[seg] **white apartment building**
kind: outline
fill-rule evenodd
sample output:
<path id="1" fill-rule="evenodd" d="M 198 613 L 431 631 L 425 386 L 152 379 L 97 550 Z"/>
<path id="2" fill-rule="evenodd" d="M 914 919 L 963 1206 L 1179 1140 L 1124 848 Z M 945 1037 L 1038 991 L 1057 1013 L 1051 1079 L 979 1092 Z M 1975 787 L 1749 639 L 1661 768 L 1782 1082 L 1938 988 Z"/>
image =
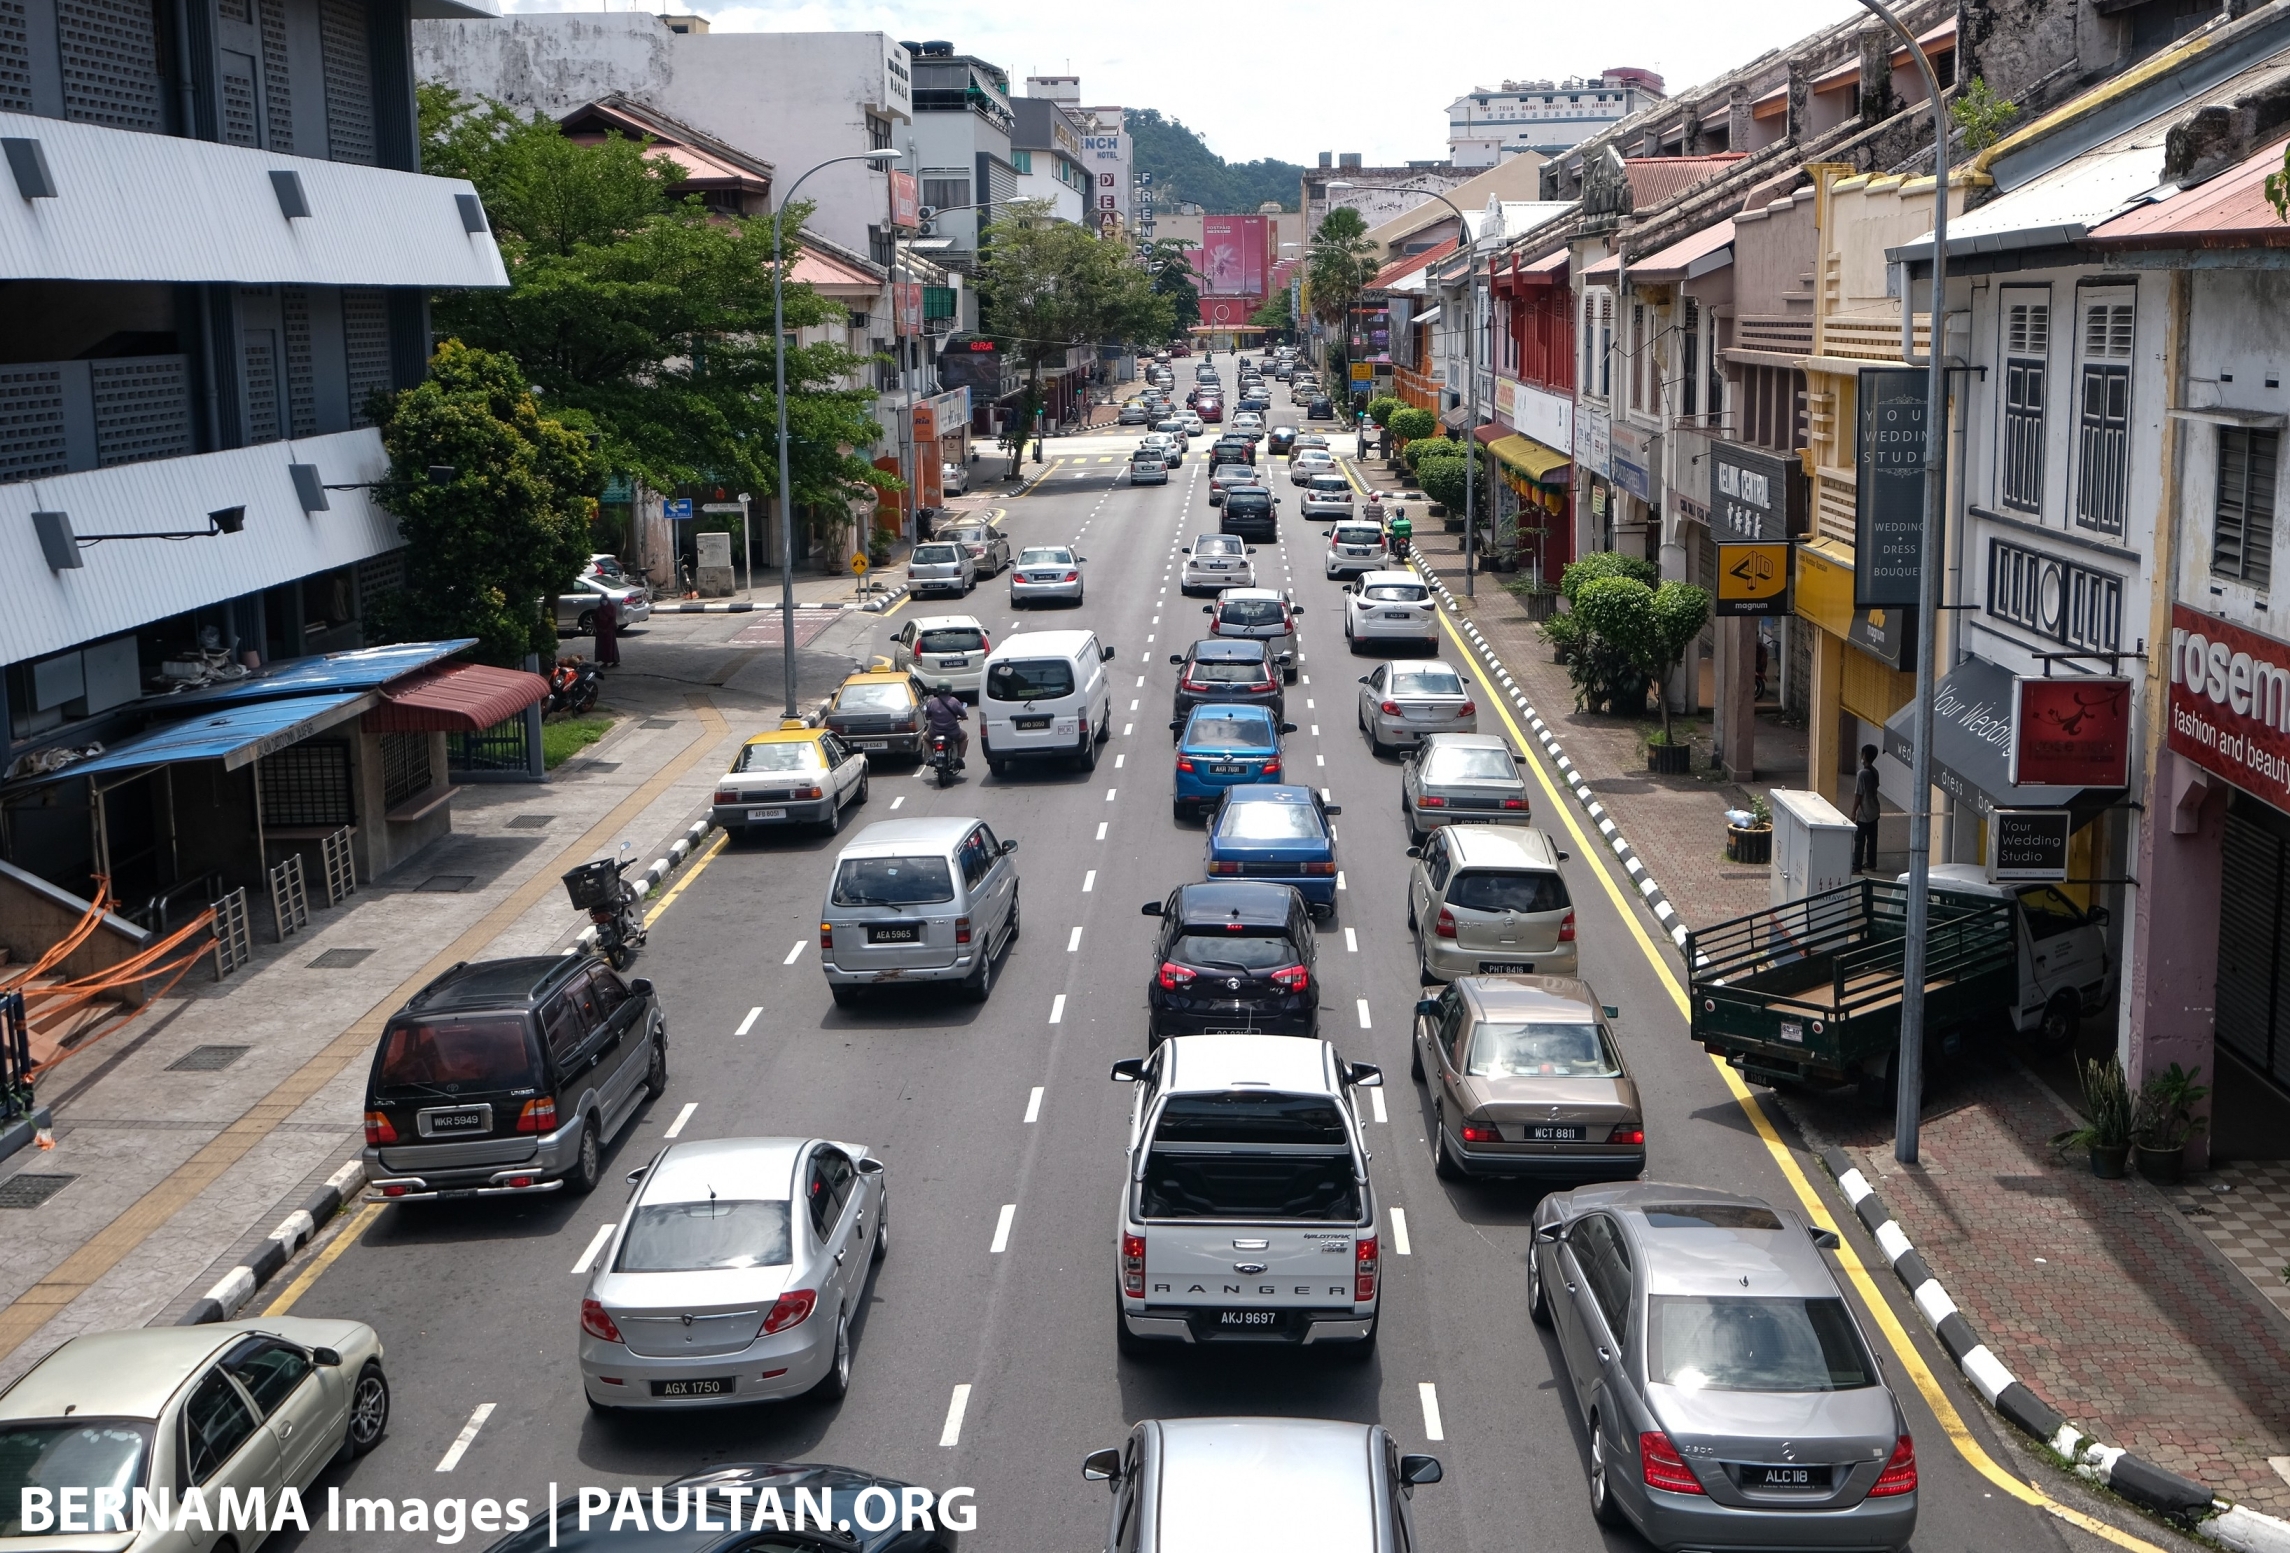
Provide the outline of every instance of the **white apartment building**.
<path id="1" fill-rule="evenodd" d="M 1084 161 L 1083 124 L 1058 101 L 1028 95 L 1011 101 L 1015 115 L 1011 159 L 1016 169 L 1019 198 L 1047 203 L 1057 220 L 1078 224 L 1088 219 L 1093 201 L 1094 178 Z"/>
<path id="2" fill-rule="evenodd" d="M 1092 223 L 1102 231 L 1109 227 L 1119 232 L 1151 223 L 1150 210 L 1140 208 L 1137 191 L 1132 184 L 1132 141 L 1125 128 L 1124 109 L 1112 105 L 1088 106 L 1081 103 L 1078 75 L 1043 75 L 1026 77 L 1026 97 L 1047 98 L 1058 104 L 1081 128 L 1083 164 L 1089 180 L 1086 202 Z"/>
<path id="3" fill-rule="evenodd" d="M 1487 167 L 1526 151 L 1552 155 L 1566 150 L 1599 133 L 1626 116 L 1663 98 L 1663 77 L 1635 68 L 1617 68 L 1589 78 L 1505 80 L 1495 87 L 1475 87 L 1448 106 L 1448 139 L 1453 165 L 1466 168 Z"/>

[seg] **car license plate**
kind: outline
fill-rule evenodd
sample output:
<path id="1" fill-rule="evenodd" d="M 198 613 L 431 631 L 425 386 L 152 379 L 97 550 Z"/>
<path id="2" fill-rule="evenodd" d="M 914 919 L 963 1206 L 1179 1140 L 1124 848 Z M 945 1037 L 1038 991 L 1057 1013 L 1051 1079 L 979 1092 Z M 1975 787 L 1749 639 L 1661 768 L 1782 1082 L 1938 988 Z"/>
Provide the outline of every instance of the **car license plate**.
<path id="1" fill-rule="evenodd" d="M 490 1106 L 478 1106 L 456 1110 L 428 1112 L 424 1118 L 424 1128 L 426 1136 L 434 1136 L 487 1131 L 490 1126 Z"/>
<path id="2" fill-rule="evenodd" d="M 919 943 L 919 925 L 910 923 L 887 926 L 870 926 L 867 931 L 867 940 L 871 944 Z"/>
<path id="3" fill-rule="evenodd" d="M 1803 1489 L 1828 1487 L 1828 1473 L 1827 1468 L 1796 1466 L 1765 1466 L 1753 1469 L 1755 1476 L 1753 1486 L 1769 1488 Z"/>
<path id="4" fill-rule="evenodd" d="M 1533 962 L 1507 961 L 1480 961 L 1480 970 L 1482 974 L 1531 974 L 1533 970 Z"/>
<path id="5" fill-rule="evenodd" d="M 1281 1325 L 1281 1313 L 1269 1310 L 1228 1310 L 1218 1312 L 1218 1325 L 1223 1328 L 1239 1328 L 1270 1329 Z"/>
<path id="6" fill-rule="evenodd" d="M 1052 719 L 1047 716 L 1021 716 L 1013 719 L 1013 726 L 1020 731 L 1029 731 L 1047 729 L 1050 725 Z"/>
<path id="7" fill-rule="evenodd" d="M 889 744 L 889 740 L 853 740 L 854 746 L 863 751 L 887 751 Z"/>
<path id="8" fill-rule="evenodd" d="M 1235 775 L 1240 774 L 1246 769 L 1241 763 L 1212 763 L 1209 768 L 1211 773 L 1219 775 Z"/>
<path id="9" fill-rule="evenodd" d="M 1804 1025 L 1798 1021 L 1782 1021 L 1779 1025 L 1779 1036 L 1783 1041 L 1800 1044 L 1804 1042 Z"/>
<path id="10" fill-rule="evenodd" d="M 750 822 L 785 819 L 788 811 L 783 808 L 750 808 L 747 812 L 747 817 Z"/>
<path id="11" fill-rule="evenodd" d="M 1403 611 L 1393 611 L 1387 610 L 1378 612 L 1376 618 L 1383 620 L 1398 621 L 1405 621 L 1415 618 L 1411 613 Z"/>
<path id="12" fill-rule="evenodd" d="M 1579 1142 L 1584 1140 L 1584 1128 L 1580 1125 L 1555 1125 L 1537 1124 L 1528 1126 L 1525 1131 L 1526 1141 L 1545 1142 Z"/>
<path id="13" fill-rule="evenodd" d="M 966 655 L 953 655 L 940 658 L 940 668 L 964 668 L 968 666 L 968 660 Z"/>
<path id="14" fill-rule="evenodd" d="M 677 1380 L 653 1380 L 650 1384 L 652 1395 L 656 1397 L 697 1397 L 733 1394 L 736 1389 L 736 1376 Z"/>

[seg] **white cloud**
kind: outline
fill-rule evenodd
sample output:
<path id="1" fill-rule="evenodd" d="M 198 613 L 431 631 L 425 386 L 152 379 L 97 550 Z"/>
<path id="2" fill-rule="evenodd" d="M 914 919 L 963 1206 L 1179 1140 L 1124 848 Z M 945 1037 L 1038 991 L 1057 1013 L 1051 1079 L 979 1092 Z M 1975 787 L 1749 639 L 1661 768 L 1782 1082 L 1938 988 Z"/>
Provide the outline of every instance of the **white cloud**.
<path id="1" fill-rule="evenodd" d="M 694 5 L 720 31 L 882 31 L 906 40 L 944 39 L 1007 70 L 1018 94 L 1027 74 L 1078 73 L 1085 102 L 1156 108 L 1201 132 L 1212 150 L 1235 162 L 1269 156 L 1309 165 L 1319 150 L 1362 152 L 1371 166 L 1445 157 L 1446 104 L 1472 86 L 1512 78 L 1561 77 L 1629 64 L 1655 70 L 1678 92 L 1859 11 L 1849 0 L 1760 0 L 1759 4 L 1714 6 L 1698 0 L 1637 0 L 1629 5 L 1542 2 L 1508 10 L 1427 14 L 1359 0 L 1307 5 L 1291 0 L 1213 10 L 1079 3 L 1020 6 L 1003 13 L 935 0 L 895 7 L 855 0 L 716 7 Z M 506 0 L 505 9 L 520 11 L 594 10 L 580 0 Z"/>

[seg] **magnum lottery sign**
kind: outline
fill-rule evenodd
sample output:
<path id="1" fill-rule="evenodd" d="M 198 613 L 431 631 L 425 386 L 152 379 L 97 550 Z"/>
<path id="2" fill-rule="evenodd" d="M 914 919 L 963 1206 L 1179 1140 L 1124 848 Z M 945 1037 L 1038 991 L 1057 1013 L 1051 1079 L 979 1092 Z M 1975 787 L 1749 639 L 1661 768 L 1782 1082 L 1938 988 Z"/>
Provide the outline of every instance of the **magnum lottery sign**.
<path id="1" fill-rule="evenodd" d="M 2175 603 L 2168 655 L 2169 705 L 2168 748 L 2278 808 L 2290 809 L 2290 645 Z"/>

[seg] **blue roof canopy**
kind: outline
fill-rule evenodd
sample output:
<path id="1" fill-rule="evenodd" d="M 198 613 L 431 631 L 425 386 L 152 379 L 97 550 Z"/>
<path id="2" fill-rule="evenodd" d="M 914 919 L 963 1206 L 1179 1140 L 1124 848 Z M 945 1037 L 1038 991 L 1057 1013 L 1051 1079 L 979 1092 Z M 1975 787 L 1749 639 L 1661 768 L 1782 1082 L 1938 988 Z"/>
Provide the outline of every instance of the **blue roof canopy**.
<path id="1" fill-rule="evenodd" d="M 68 779 L 119 770 L 186 761 L 220 759 L 226 770 L 236 769 L 321 730 L 352 718 L 375 704 L 373 695 L 363 692 L 343 692 L 212 708 L 210 712 L 148 730 L 97 755 L 47 775 L 46 780 Z"/>
<path id="2" fill-rule="evenodd" d="M 390 645 L 290 660 L 247 679 L 147 701 L 147 708 L 162 715 L 170 715 L 174 708 L 239 703 L 324 692 L 369 690 L 477 645 L 475 638 Z"/>

